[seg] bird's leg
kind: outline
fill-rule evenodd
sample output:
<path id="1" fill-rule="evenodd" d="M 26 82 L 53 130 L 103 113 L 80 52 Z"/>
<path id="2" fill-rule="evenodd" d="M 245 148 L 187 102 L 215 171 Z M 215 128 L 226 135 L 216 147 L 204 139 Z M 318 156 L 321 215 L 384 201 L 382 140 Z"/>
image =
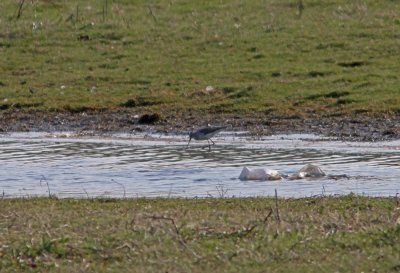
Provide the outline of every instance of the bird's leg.
<path id="1" fill-rule="evenodd" d="M 211 150 L 211 145 L 208 139 L 207 139 L 209 150 L 210 152 Z"/>
<path id="2" fill-rule="evenodd" d="M 186 150 L 188 148 L 191 140 L 191 138 L 189 138 L 188 145 L 187 143 Z"/>
<path id="3" fill-rule="evenodd" d="M 216 142 L 212 141 L 211 137 L 209 140 L 211 141 L 214 146 L 216 144 L 214 143 Z"/>

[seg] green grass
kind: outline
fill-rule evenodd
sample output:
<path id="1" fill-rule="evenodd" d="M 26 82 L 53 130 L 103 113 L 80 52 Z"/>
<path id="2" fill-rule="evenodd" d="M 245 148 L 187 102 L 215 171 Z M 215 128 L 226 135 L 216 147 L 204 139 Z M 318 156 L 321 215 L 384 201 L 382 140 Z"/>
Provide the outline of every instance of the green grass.
<path id="1" fill-rule="evenodd" d="M 276 206 L 274 198 L 222 199 L 104 199 L 82 200 L 46 198 L 16 199 L 0 199 L 0 272 L 292 272 L 398 272 L 400 265 L 400 204 L 397 198 L 369 198 L 350 195 L 342 197 L 328 197 L 297 199 L 279 199 Z"/>
<path id="2" fill-rule="evenodd" d="M 398 45 L 400 34 L 400 18 L 396 11 L 400 9 L 400 2 L 392 0 L 373 1 L 305 0 L 302 16 L 298 15 L 297 0 L 173 1 L 129 1 L 125 0 L 81 1 L 25 1 L 18 19 L 18 1 L 5 0 L 0 3 L 2 14 L 0 21 L 0 62 L 0 109 L 23 109 L 84 111 L 90 109 L 110 109 L 141 106 L 164 111 L 185 111 L 189 108 L 214 113 L 231 113 L 266 112 L 284 115 L 319 113 L 336 115 L 362 112 L 381 113 L 393 113 L 400 110 L 399 75 L 398 67 L 400 52 Z M 206 86 L 214 86 L 215 92 L 205 93 Z M 333 92 L 346 95 L 335 97 L 326 96 Z M 144 105 L 131 101 L 150 102 Z"/>

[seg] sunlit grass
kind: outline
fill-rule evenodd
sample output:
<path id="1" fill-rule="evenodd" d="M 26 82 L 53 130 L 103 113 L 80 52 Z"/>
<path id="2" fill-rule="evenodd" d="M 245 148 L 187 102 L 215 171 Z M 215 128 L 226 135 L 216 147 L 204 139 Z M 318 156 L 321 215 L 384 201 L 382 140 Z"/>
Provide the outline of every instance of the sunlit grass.
<path id="1" fill-rule="evenodd" d="M 224 113 L 225 112 L 267 111 L 279 115 L 306 114 L 310 112 L 329 114 L 346 114 L 359 111 L 376 112 L 397 112 L 399 108 L 398 77 L 400 19 L 395 11 L 400 7 L 398 1 L 305 1 L 302 16 L 298 14 L 297 1 L 209 1 L 205 2 L 177 1 L 60 1 L 25 1 L 20 18 L 17 20 L 18 2 L 7 0 L 0 3 L 3 15 L 0 19 L 0 53 L 5 57 L 0 59 L 0 71 L 3 76 L 0 85 L 0 109 L 12 108 L 16 106 L 46 110 L 53 109 L 91 109 L 118 108 L 129 100 L 145 97 L 157 98 L 158 104 L 149 107 L 175 111 L 189 109 Z M 325 99 L 322 95 L 333 91 L 348 92 L 347 96 Z M 206 86 L 214 86 L 214 92 L 205 92 Z"/>

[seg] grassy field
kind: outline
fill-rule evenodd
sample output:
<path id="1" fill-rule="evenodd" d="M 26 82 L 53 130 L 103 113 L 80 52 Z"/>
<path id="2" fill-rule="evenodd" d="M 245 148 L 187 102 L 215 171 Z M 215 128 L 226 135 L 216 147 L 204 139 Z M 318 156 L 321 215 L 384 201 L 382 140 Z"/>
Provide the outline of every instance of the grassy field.
<path id="1" fill-rule="evenodd" d="M 16 199 L 0 199 L 0 272 L 398 272 L 400 267 L 400 201 L 395 198 L 369 198 L 350 195 L 342 197 L 328 197 L 297 199 L 250 198 L 246 199 L 137 199 L 115 200 L 111 199 L 77 200 L 48 198 Z"/>
<path id="2" fill-rule="evenodd" d="M 133 1 L 129 0 L 1 0 L 0 8 L 0 111 L 41 111 L 134 110 L 147 109 L 164 112 L 206 112 L 214 114 L 269 114 L 287 116 L 400 113 L 399 71 L 400 55 L 400 0 L 304 0 L 301 8 L 298 0 L 224 0 L 202 1 L 176 0 Z M 50 198 L 0 199 L 0 272 L 400 272 L 400 201 L 395 198 L 369 198 L 350 195 L 343 197 L 327 197 L 290 200 L 262 198 L 230 199 L 109 199 L 79 200 Z"/>
<path id="3" fill-rule="evenodd" d="M 2 0 L 0 4 L 0 74 L 0 109 L 23 109 L 84 111 L 90 109 L 107 109 L 145 107 L 167 111 L 207 111 L 213 113 L 271 113 L 284 116 L 313 114 L 338 115 L 356 113 L 395 113 L 400 110 L 399 73 L 400 2 L 392 0 L 352 0 L 304 0 L 303 8 L 299 8 L 297 0 L 203 1 L 174 0 L 144 1 L 113 0 L 91 1 L 34 0 L 30 1 Z"/>

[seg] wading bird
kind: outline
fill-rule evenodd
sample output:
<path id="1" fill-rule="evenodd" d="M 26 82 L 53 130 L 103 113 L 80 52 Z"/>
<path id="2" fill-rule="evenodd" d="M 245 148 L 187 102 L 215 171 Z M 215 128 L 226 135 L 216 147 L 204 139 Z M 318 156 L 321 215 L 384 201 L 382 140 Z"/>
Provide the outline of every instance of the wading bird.
<path id="1" fill-rule="evenodd" d="M 228 127 L 226 126 L 209 126 L 196 130 L 194 133 L 193 131 L 189 133 L 189 140 L 186 148 L 188 148 L 189 145 L 192 138 L 196 140 L 207 140 L 209 148 L 210 151 L 211 149 L 211 147 L 210 140 L 212 144 L 215 145 L 214 141 L 211 140 L 211 138 L 224 129 Z"/>

